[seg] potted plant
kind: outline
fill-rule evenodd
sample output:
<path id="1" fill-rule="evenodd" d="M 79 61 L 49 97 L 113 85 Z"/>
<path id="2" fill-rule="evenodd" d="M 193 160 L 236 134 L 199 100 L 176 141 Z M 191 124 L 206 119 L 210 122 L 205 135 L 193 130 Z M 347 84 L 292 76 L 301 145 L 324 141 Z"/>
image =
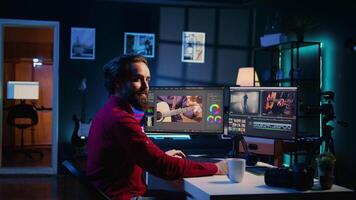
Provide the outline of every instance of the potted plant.
<path id="1" fill-rule="evenodd" d="M 334 155 L 330 152 L 323 152 L 325 153 L 321 153 L 317 158 L 318 172 L 319 178 L 319 182 L 322 189 L 329 189 L 332 187 L 334 178 L 334 170 L 336 159 Z"/>

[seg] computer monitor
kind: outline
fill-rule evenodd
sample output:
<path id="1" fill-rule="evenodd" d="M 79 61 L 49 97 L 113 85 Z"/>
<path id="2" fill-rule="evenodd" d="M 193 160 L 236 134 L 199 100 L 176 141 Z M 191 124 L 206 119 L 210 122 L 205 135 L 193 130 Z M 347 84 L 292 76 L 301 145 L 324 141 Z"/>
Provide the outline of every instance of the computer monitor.
<path id="1" fill-rule="evenodd" d="M 202 134 L 209 133 L 218 134 L 222 134 L 224 129 L 224 107 L 224 87 L 189 87 L 186 86 L 182 87 L 151 87 L 150 89 L 148 98 L 149 106 L 145 114 L 145 132 L 149 134 L 156 133 L 167 133 Z"/>
<path id="2" fill-rule="evenodd" d="M 297 87 L 241 87 L 233 86 L 229 88 L 230 94 L 228 125 L 228 134 L 232 135 L 239 134 L 246 136 L 280 139 L 296 139 L 297 119 Z"/>

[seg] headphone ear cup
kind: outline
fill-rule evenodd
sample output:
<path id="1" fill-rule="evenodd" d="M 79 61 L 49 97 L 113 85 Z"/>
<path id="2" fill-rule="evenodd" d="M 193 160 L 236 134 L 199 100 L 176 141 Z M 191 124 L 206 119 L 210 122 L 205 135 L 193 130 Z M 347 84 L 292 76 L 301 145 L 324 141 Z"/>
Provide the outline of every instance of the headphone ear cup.
<path id="1" fill-rule="evenodd" d="M 255 154 L 249 153 L 246 157 L 246 165 L 251 166 L 255 166 L 257 164 L 258 160 L 258 158 Z"/>

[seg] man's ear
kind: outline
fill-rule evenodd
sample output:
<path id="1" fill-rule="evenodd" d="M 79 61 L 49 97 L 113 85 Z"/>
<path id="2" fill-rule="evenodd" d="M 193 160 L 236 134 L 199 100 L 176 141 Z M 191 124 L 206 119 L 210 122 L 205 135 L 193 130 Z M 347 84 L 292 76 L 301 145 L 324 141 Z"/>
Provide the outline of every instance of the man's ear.
<path id="1" fill-rule="evenodd" d="M 124 82 L 121 80 L 117 80 L 115 83 L 115 90 L 117 91 L 121 91 L 124 87 Z"/>

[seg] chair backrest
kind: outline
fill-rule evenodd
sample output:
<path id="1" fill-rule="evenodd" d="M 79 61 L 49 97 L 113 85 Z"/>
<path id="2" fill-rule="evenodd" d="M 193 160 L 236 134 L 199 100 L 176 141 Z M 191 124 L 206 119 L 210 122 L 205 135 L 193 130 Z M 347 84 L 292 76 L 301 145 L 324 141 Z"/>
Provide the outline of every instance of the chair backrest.
<path id="1" fill-rule="evenodd" d="M 91 183 L 84 173 L 84 172 L 77 168 L 71 161 L 67 160 L 66 160 L 62 162 L 62 164 L 71 174 L 72 175 L 79 180 L 79 182 L 85 186 L 92 191 L 94 191 L 98 197 L 99 198 L 105 200 L 110 200 L 110 198 L 103 192 L 98 188 Z"/>
<path id="2" fill-rule="evenodd" d="M 7 123 L 12 126 L 23 129 L 36 125 L 38 122 L 38 116 L 37 112 L 33 106 L 29 104 L 25 104 L 21 103 L 13 106 L 10 109 L 7 118 Z M 19 123 L 15 120 L 20 118 L 23 119 L 28 119 L 31 121 L 28 123 Z"/>

